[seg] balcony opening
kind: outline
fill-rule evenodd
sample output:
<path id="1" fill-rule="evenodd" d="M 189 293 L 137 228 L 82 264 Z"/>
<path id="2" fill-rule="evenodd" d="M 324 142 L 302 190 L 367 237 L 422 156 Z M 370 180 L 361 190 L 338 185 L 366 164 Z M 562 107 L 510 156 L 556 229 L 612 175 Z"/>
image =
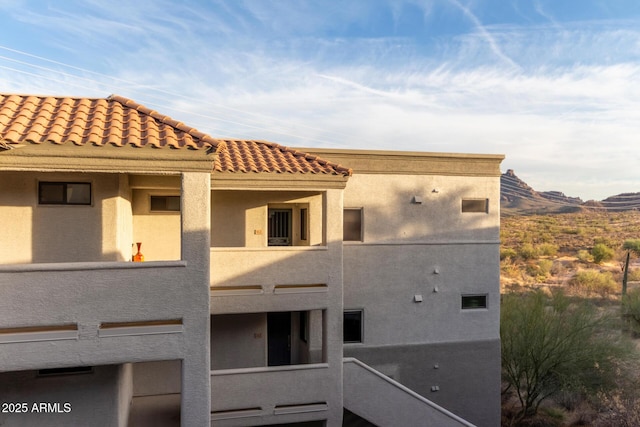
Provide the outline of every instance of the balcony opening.
<path id="1" fill-rule="evenodd" d="M 292 209 L 269 209 L 268 214 L 268 246 L 291 246 L 292 242 Z"/>
<path id="2" fill-rule="evenodd" d="M 241 247 L 252 248 L 322 246 L 326 244 L 324 231 L 326 219 L 324 197 L 325 193 L 314 191 L 260 191 L 214 190 L 212 194 L 211 217 L 211 244 L 213 248 L 222 247 Z"/>
<path id="3" fill-rule="evenodd" d="M 324 327 L 324 310 L 305 311 L 215 315 L 211 315 L 211 369 L 216 370 L 276 366 L 299 365 L 325 362 L 323 353 Z"/>
<path id="4" fill-rule="evenodd" d="M 147 188 L 133 189 L 132 194 L 132 211 L 133 215 L 132 244 L 132 255 L 137 254 L 137 243 L 141 243 L 141 252 L 144 256 L 144 261 L 156 261 L 177 260 L 181 259 L 181 234 L 180 187 L 173 189 L 168 188 L 160 189 Z"/>

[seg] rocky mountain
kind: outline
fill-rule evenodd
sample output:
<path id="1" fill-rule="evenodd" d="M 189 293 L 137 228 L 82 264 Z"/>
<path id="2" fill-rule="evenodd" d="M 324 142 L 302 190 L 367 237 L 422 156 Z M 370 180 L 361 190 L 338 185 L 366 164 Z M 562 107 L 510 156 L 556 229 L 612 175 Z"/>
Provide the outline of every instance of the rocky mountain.
<path id="1" fill-rule="evenodd" d="M 530 214 L 563 213 L 574 212 L 582 210 L 583 201 L 579 198 L 566 196 L 565 194 L 559 191 L 550 191 L 540 192 L 535 190 L 519 178 L 518 178 L 513 170 L 510 169 L 501 176 L 501 212 L 504 214 Z"/>
<path id="2" fill-rule="evenodd" d="M 540 192 L 535 190 L 519 178 L 512 169 L 501 175 L 501 212 L 506 215 L 515 214 L 569 213 L 585 210 L 595 210 L 604 209 L 612 211 L 640 210 L 640 193 L 625 193 L 609 197 L 600 201 L 589 200 L 585 202 L 578 197 L 570 197 L 559 191 L 548 191 Z"/>

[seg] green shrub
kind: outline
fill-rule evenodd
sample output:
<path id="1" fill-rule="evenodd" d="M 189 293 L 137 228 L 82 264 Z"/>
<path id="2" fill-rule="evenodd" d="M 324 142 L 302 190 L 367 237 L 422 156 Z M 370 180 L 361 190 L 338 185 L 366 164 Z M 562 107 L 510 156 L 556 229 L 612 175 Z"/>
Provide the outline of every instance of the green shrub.
<path id="1" fill-rule="evenodd" d="M 518 253 L 518 255 L 524 260 L 529 260 L 537 257 L 538 253 L 536 249 L 532 245 L 527 243 L 528 244 L 524 244 L 519 248 Z"/>
<path id="2" fill-rule="evenodd" d="M 571 280 L 570 284 L 582 292 L 588 295 L 597 294 L 603 298 L 604 298 L 613 293 L 617 290 L 617 284 L 610 272 L 600 272 L 593 270 L 583 270 L 578 272 L 577 272 Z"/>
<path id="3" fill-rule="evenodd" d="M 524 425 L 519 423 L 524 418 L 534 416 L 544 400 L 565 391 L 595 394 L 601 391 L 616 389 L 616 380 L 628 374 L 621 368 L 625 365 L 619 362 L 631 360 L 632 349 L 621 334 L 610 334 L 611 320 L 586 303 L 573 303 L 561 292 L 557 291 L 550 297 L 540 291 L 524 294 L 503 294 L 501 308 L 501 346 L 503 377 L 520 402 L 520 410 L 510 425 Z"/>
<path id="4" fill-rule="evenodd" d="M 510 248 L 500 249 L 500 260 L 504 260 L 508 258 L 511 259 L 515 259 L 517 256 L 517 252 L 513 249 Z"/>
<path id="5" fill-rule="evenodd" d="M 611 260 L 615 256 L 615 251 L 606 245 L 602 243 L 597 243 L 591 251 L 591 254 L 595 263 L 599 264 L 603 262 Z"/>
<path id="6" fill-rule="evenodd" d="M 551 272 L 553 264 L 553 261 L 552 261 L 548 259 L 542 259 L 537 262 L 537 276 L 542 279 L 547 279 L 549 276 Z"/>
<path id="7" fill-rule="evenodd" d="M 544 256 L 548 256 L 552 257 L 556 255 L 558 251 L 558 246 L 553 244 L 548 243 L 544 243 L 544 244 L 539 245 L 537 249 L 539 254 Z"/>
<path id="8" fill-rule="evenodd" d="M 579 250 L 576 256 L 579 261 L 587 263 L 589 262 L 593 262 L 593 257 L 588 250 Z"/>

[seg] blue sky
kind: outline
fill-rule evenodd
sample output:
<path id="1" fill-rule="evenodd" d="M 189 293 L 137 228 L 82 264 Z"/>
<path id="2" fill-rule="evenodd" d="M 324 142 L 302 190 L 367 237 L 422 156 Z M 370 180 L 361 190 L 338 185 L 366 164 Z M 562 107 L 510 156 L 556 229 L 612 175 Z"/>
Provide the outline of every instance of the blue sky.
<path id="1" fill-rule="evenodd" d="M 124 0 L 54 1 L 0 0 L 0 87 L 2 92 L 104 97 L 116 92 L 218 137 L 266 139 L 291 146 L 506 154 L 503 170 L 510 168 L 537 190 L 557 190 L 586 199 L 600 199 L 617 193 L 640 191 L 638 140 L 640 136 L 640 3 L 636 0 L 476 0 L 216 1 Z"/>

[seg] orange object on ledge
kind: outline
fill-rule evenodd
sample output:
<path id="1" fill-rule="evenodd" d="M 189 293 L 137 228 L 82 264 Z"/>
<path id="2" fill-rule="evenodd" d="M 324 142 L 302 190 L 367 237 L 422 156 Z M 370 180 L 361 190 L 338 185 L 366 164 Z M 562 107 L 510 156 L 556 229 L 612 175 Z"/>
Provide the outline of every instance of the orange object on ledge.
<path id="1" fill-rule="evenodd" d="M 144 256 L 141 252 L 141 242 L 138 242 L 136 243 L 137 247 L 137 252 L 132 258 L 133 262 L 143 262 L 144 260 Z"/>

